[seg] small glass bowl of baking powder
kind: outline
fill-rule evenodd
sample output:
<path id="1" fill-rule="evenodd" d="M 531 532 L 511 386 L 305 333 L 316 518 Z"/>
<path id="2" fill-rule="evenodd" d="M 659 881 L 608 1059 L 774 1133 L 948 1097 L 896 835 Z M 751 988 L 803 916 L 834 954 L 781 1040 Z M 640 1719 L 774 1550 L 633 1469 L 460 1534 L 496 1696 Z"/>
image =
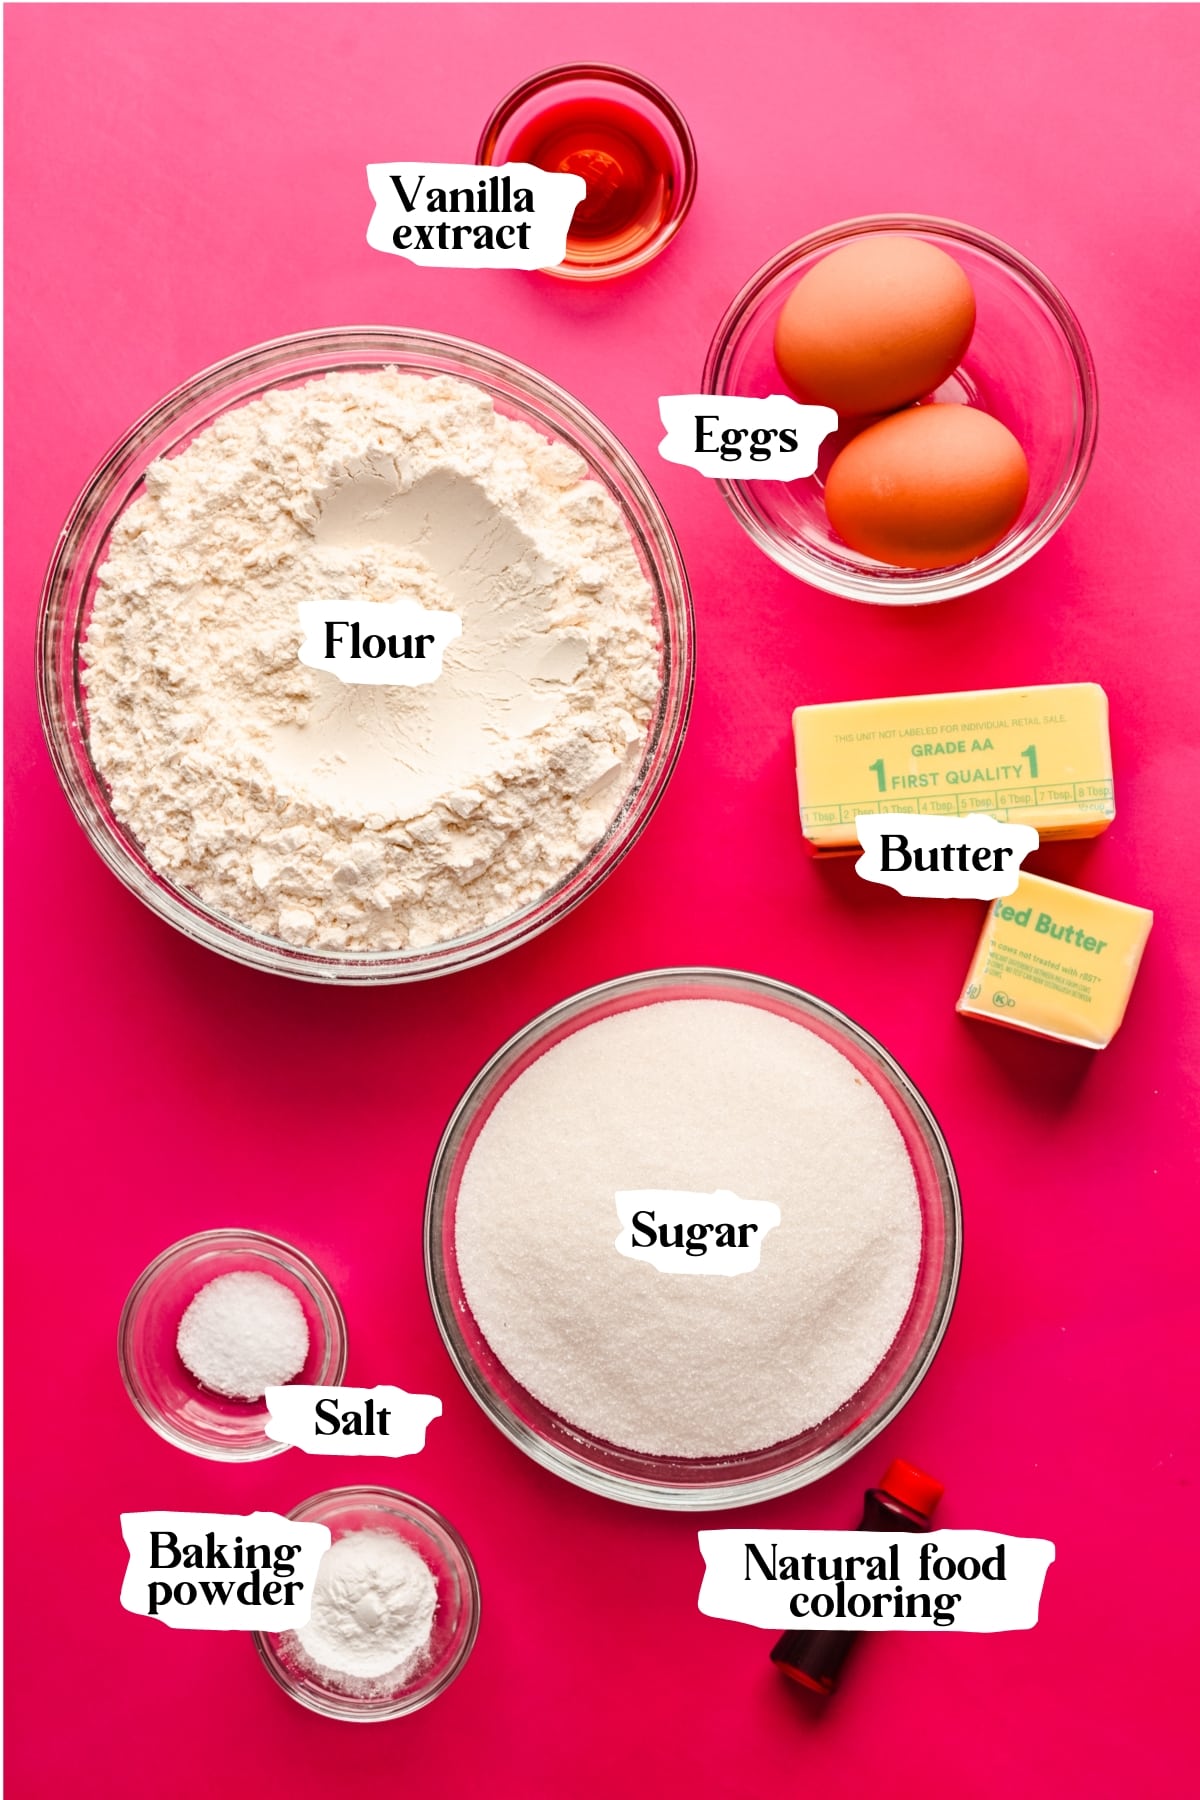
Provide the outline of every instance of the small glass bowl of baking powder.
<path id="1" fill-rule="evenodd" d="M 665 792 L 685 735 L 693 685 L 694 650 L 691 602 L 684 566 L 672 530 L 646 478 L 619 442 L 597 418 L 554 382 L 498 352 L 441 334 L 377 327 L 347 327 L 286 337 L 246 350 L 204 371 L 171 393 L 131 428 L 95 471 L 63 527 L 44 585 L 39 632 L 39 705 L 53 765 L 75 815 L 102 861 L 153 912 L 195 941 L 238 962 L 278 974 L 325 983 L 369 985 L 424 979 L 483 963 L 525 942 L 558 921 L 598 886 L 632 847 Z M 621 517 L 649 590 L 651 619 L 658 641 L 658 667 L 648 726 L 624 796 L 598 839 L 542 893 L 507 916 L 458 936 L 406 949 L 314 948 L 264 934 L 206 904 L 155 866 L 131 830 L 115 815 L 109 789 L 90 750 L 84 646 L 114 528 L 124 511 L 144 494 L 146 471 L 155 460 L 174 456 L 234 409 L 265 395 L 335 373 L 375 373 L 391 369 L 426 377 L 448 376 L 484 390 L 497 412 L 576 452 Z"/>
<path id="2" fill-rule="evenodd" d="M 274 1456 L 289 1447 L 266 1436 L 268 1411 L 264 1400 L 237 1400 L 206 1388 L 183 1363 L 177 1343 L 181 1318 L 201 1290 L 220 1277 L 248 1272 L 280 1284 L 299 1303 L 309 1334 L 305 1363 L 293 1379 L 307 1385 L 337 1385 L 345 1373 L 348 1339 L 342 1309 L 326 1278 L 304 1254 L 274 1237 L 253 1231 L 218 1229 L 194 1234 L 165 1249 L 138 1277 L 124 1305 L 118 1331 L 118 1358 L 125 1387 L 138 1412 L 162 1438 L 193 1454 L 220 1461 L 248 1461 Z"/>
<path id="3" fill-rule="evenodd" d="M 715 968 L 675 968 L 629 976 L 585 990 L 545 1012 L 499 1050 L 472 1083 L 446 1128 L 431 1174 L 425 1221 L 426 1275 L 435 1316 L 452 1361 L 473 1397 L 500 1431 L 535 1461 L 579 1487 L 631 1504 L 673 1511 L 730 1508 L 787 1494 L 835 1470 L 884 1429 L 912 1396 L 929 1368 L 948 1324 L 957 1288 L 961 1256 L 961 1204 L 950 1152 L 931 1111 L 903 1069 L 875 1039 L 837 1009 L 800 990 L 765 977 Z M 567 1422 L 534 1397 L 509 1373 L 483 1334 L 466 1295 L 456 1246 L 456 1213 L 466 1165 L 490 1115 L 511 1087 L 540 1057 L 579 1031 L 632 1009 L 678 1000 L 719 1000 L 757 1007 L 808 1030 L 840 1052 L 883 1100 L 905 1143 L 915 1180 L 921 1231 L 919 1263 L 908 1310 L 888 1351 L 865 1383 L 834 1413 L 796 1437 L 749 1453 L 691 1458 L 655 1456 L 620 1447 Z"/>
<path id="4" fill-rule="evenodd" d="M 421 1559 L 436 1585 L 436 1601 L 428 1636 L 421 1650 L 401 1667 L 393 1684 L 386 1677 L 360 1682 L 322 1669 L 306 1655 L 298 1633 L 254 1633 L 254 1641 L 263 1664 L 285 1693 L 304 1707 L 331 1718 L 355 1722 L 377 1722 L 413 1713 L 439 1697 L 461 1672 L 473 1648 L 478 1630 L 481 1595 L 475 1567 L 465 1543 L 444 1516 L 412 1497 L 386 1488 L 354 1486 L 325 1491 L 295 1507 L 288 1516 L 291 1520 L 328 1525 L 332 1534 L 331 1550 L 350 1534 L 371 1534 L 398 1540 Z"/>

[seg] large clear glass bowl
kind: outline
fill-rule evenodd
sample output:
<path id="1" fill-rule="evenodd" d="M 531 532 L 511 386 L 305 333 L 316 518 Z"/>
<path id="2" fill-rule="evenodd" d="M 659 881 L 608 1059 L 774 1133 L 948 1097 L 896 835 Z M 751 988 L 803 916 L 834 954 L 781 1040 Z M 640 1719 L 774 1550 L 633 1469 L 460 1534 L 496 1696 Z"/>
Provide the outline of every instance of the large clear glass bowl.
<path id="1" fill-rule="evenodd" d="M 961 1251 L 961 1211 L 957 1182 L 946 1143 L 928 1107 L 900 1066 L 874 1039 L 838 1010 L 793 987 L 765 977 L 708 968 L 676 968 L 625 977 L 585 990 L 544 1013 L 499 1050 L 468 1089 L 445 1131 L 431 1174 L 425 1220 L 426 1275 L 435 1317 L 450 1356 L 469 1391 L 498 1428 L 534 1460 L 576 1485 L 615 1499 L 651 1508 L 682 1510 L 728 1508 L 786 1494 L 827 1474 L 858 1452 L 892 1420 L 922 1381 L 946 1329 L 957 1286 Z M 846 1056 L 883 1099 L 903 1136 L 912 1163 L 921 1209 L 922 1248 L 914 1292 L 897 1336 L 874 1374 L 836 1413 L 795 1438 L 752 1453 L 701 1459 L 664 1458 L 633 1452 L 589 1435 L 551 1412 L 515 1381 L 495 1355 L 471 1313 L 457 1265 L 455 1223 L 458 1192 L 471 1149 L 501 1096 L 535 1060 L 576 1031 L 631 1008 L 680 999 L 718 999 L 759 1007 L 811 1030 Z"/>
<path id="2" fill-rule="evenodd" d="M 548 379 L 493 350 L 447 336 L 379 327 L 349 327 L 279 339 L 236 354 L 185 383 L 133 426 L 104 460 L 84 489 L 63 530 L 44 584 L 39 639 L 39 697 L 44 730 L 58 778 L 93 847 L 125 885 L 163 919 L 210 949 L 262 970 L 322 982 L 377 984 L 426 978 L 487 961 L 545 930 L 596 888 L 635 842 L 666 788 L 684 737 L 692 693 L 694 640 L 691 604 L 684 566 L 672 530 L 648 482 L 623 447 L 591 413 Z M 476 932 L 413 951 L 335 951 L 299 948 L 254 932 L 208 907 L 151 866 L 137 841 L 113 814 L 106 786 L 89 753 L 86 694 L 81 681 L 81 649 L 112 527 L 120 513 L 139 496 L 148 464 L 182 449 L 221 415 L 272 388 L 298 385 L 334 370 L 385 368 L 471 380 L 490 395 L 497 410 L 573 447 L 621 511 L 653 595 L 661 644 L 658 698 L 638 771 L 607 831 L 573 870 L 532 904 Z"/>
<path id="3" fill-rule="evenodd" d="M 752 276 L 729 306 L 710 344 L 701 387 L 708 393 L 758 397 L 789 391 L 773 355 L 778 314 L 800 278 L 830 252 L 863 238 L 896 234 L 924 239 L 952 256 L 966 272 L 976 293 L 977 319 L 970 345 L 959 369 L 927 399 L 978 406 L 1007 425 L 1024 448 L 1030 470 L 1030 489 L 1019 519 L 995 548 L 962 564 L 928 572 L 891 567 L 852 550 L 835 535 L 822 500 L 825 476 L 845 436 L 826 440 L 815 476 L 790 482 L 721 480 L 718 484 L 735 518 L 756 544 L 779 565 L 819 589 L 860 601 L 896 605 L 938 602 L 978 590 L 1020 566 L 1051 538 L 1077 500 L 1092 459 L 1098 423 L 1095 369 L 1079 321 L 1053 283 L 1017 251 L 971 226 L 914 215 L 878 215 L 835 224 L 786 248 Z"/>

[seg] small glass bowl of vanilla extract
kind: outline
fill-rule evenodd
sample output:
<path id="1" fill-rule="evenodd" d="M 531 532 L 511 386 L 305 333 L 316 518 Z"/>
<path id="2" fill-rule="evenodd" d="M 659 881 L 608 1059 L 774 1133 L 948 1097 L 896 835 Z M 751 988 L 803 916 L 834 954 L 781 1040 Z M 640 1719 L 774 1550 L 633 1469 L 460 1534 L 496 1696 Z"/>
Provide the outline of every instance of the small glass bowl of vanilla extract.
<path id="1" fill-rule="evenodd" d="M 571 280 L 606 279 L 638 269 L 660 253 L 677 232 L 691 204 L 696 184 L 696 153 L 690 130 L 674 103 L 651 82 L 634 72 L 603 64 L 575 64 L 552 67 L 525 80 L 499 103 L 485 127 L 476 155 L 480 164 L 529 163 L 548 172 L 581 174 L 587 185 L 586 198 L 578 205 L 569 228 L 564 260 L 543 272 Z"/>

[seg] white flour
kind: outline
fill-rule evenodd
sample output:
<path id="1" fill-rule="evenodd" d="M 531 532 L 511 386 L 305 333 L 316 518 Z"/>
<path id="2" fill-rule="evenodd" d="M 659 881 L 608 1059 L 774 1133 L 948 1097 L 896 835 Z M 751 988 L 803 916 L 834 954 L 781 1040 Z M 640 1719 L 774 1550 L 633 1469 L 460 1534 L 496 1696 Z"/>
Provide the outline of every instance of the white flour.
<path id="1" fill-rule="evenodd" d="M 90 746 L 118 815 L 160 873 L 247 928 L 300 946 L 388 950 L 429 946 L 494 923 L 540 896 L 574 867 L 610 824 L 637 771 L 658 694 L 660 650 L 653 598 L 619 511 L 572 450 L 496 413 L 482 389 L 447 377 L 427 379 L 392 371 L 339 373 L 265 395 L 223 416 L 177 456 L 150 466 L 143 495 L 117 521 L 84 646 Z M 394 600 L 406 596 L 463 618 L 438 681 L 416 688 L 350 686 L 299 663 L 299 600 Z"/>
<path id="2" fill-rule="evenodd" d="M 303 1656 L 332 1685 L 355 1693 L 396 1686 L 416 1670 L 431 1637 L 437 1602 L 436 1578 L 417 1551 L 402 1538 L 387 1532 L 360 1530 L 337 1539 L 320 1561 L 309 1623 L 294 1634 Z"/>
<path id="3" fill-rule="evenodd" d="M 710 999 L 648 1004 L 585 1027 L 538 1058 L 503 1095 L 481 1130 L 465 1166 L 457 1203 L 455 1248 L 467 1301 L 488 1343 L 516 1381 L 566 1421 L 609 1442 L 645 1453 L 693 1458 L 747 1453 L 789 1439 L 833 1414 L 871 1376 L 895 1338 L 913 1293 L 922 1243 L 915 1175 L 901 1134 L 882 1099 L 841 1053 L 801 1026 L 748 1005 Z M 780 1207 L 782 1223 L 765 1238 L 758 1268 L 725 1279 L 669 1274 L 617 1252 L 615 1192 L 643 1188 L 708 1193 L 723 1189 Z"/>

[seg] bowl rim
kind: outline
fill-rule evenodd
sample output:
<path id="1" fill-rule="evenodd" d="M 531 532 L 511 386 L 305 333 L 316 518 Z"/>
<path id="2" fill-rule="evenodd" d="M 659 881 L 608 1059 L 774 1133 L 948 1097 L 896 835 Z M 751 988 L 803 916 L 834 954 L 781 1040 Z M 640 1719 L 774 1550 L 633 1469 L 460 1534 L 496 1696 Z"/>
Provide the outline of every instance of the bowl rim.
<path id="1" fill-rule="evenodd" d="M 481 1590 L 475 1561 L 457 1528 L 433 1506 L 406 1492 L 371 1483 L 349 1483 L 320 1491 L 295 1505 L 285 1516 L 290 1521 L 303 1521 L 332 1504 L 346 1502 L 376 1505 L 381 1510 L 396 1510 L 396 1502 L 427 1531 L 430 1523 L 448 1539 L 461 1562 L 467 1621 L 465 1633 L 452 1661 L 427 1688 L 418 1688 L 392 1702 L 381 1702 L 371 1711 L 354 1708 L 353 1696 L 329 1697 L 329 1704 L 321 1704 L 318 1696 L 297 1689 L 273 1649 L 270 1639 L 284 1634 L 255 1630 L 250 1634 L 262 1665 L 288 1697 L 315 1714 L 350 1723 L 372 1724 L 406 1716 L 433 1702 L 455 1681 L 469 1659 L 478 1636 L 481 1607 Z"/>
<path id="2" fill-rule="evenodd" d="M 639 72 L 622 65 L 593 61 L 554 64 L 521 80 L 496 103 L 481 132 L 476 151 L 477 162 L 491 168 L 496 139 L 519 109 L 540 92 L 568 82 L 593 78 L 633 90 L 654 107 L 666 128 L 664 136 L 674 137 L 684 177 L 670 215 L 639 250 L 609 263 L 593 265 L 571 264 L 565 260 L 538 272 L 560 279 L 580 281 L 602 280 L 628 274 L 654 259 L 674 238 L 691 208 L 698 182 L 698 156 L 693 134 L 679 107 L 661 87 Z"/>
<path id="3" fill-rule="evenodd" d="M 961 1273 L 963 1225 L 960 1187 L 948 1144 L 929 1105 L 901 1065 L 873 1035 L 837 1007 L 786 981 L 748 971 L 708 965 L 674 965 L 609 979 L 567 995 L 510 1036 L 485 1063 L 458 1101 L 439 1142 L 428 1181 L 424 1223 L 424 1260 L 430 1304 L 442 1341 L 462 1382 L 494 1426 L 531 1459 L 576 1486 L 611 1499 L 651 1509 L 693 1512 L 728 1509 L 789 1494 L 827 1475 L 854 1456 L 891 1423 L 924 1380 L 949 1325 Z M 832 1445 L 803 1462 L 762 1474 L 682 1487 L 651 1480 L 641 1483 L 622 1473 L 597 1468 L 550 1441 L 514 1413 L 482 1374 L 459 1327 L 446 1283 L 442 1251 L 448 1189 L 466 1129 L 505 1065 L 552 1033 L 556 1025 L 582 1017 L 605 1000 L 699 982 L 728 988 L 731 1001 L 747 989 L 812 1014 L 856 1042 L 882 1068 L 925 1140 L 937 1170 L 944 1229 L 944 1245 L 930 1321 L 913 1356 L 884 1403 Z"/>
<path id="4" fill-rule="evenodd" d="M 667 789 L 687 733 L 695 684 L 695 618 L 686 566 L 671 523 L 650 481 L 618 437 L 586 406 L 549 377 L 497 349 L 448 334 L 393 326 L 354 325 L 287 334 L 237 351 L 178 384 L 118 437 L 80 490 L 55 543 L 42 584 L 36 638 L 38 708 L 42 731 L 59 785 L 94 851 L 132 894 L 184 936 L 246 967 L 327 985 L 389 985 L 424 980 L 479 965 L 523 944 L 557 922 L 592 893 L 633 848 Z M 83 591 L 72 596 L 75 556 L 91 525 L 130 475 L 146 446 L 185 414 L 251 377 L 264 377 L 251 392 L 239 391 L 230 404 L 241 405 L 274 385 L 288 385 L 351 367 L 388 367 L 395 361 L 402 368 L 476 383 L 543 432 L 578 449 L 593 479 L 613 498 L 650 586 L 662 645 L 657 700 L 637 773 L 600 839 L 551 888 L 514 914 L 471 933 L 410 951 L 322 950 L 266 937 L 209 908 L 157 870 L 144 871 L 132 835 L 115 818 L 82 729 L 80 672 L 83 629 L 92 582 L 115 521 L 127 507 L 145 470 L 133 479 L 97 547 Z M 63 669 L 69 632 L 70 695 Z M 104 797 L 102 803 L 89 786 L 85 764 Z M 195 428 L 206 429 L 223 407 Z"/>
<path id="5" fill-rule="evenodd" d="M 1020 251 L 990 233 L 958 221 L 914 213 L 883 213 L 841 220 L 790 243 L 752 273 L 728 305 L 713 334 L 706 353 L 701 385 L 704 393 L 725 394 L 724 379 L 747 310 L 784 271 L 816 250 L 836 248 L 856 238 L 889 233 L 935 236 L 962 243 L 1026 282 L 1051 316 L 1066 345 L 1076 373 L 1080 410 L 1079 442 L 1071 472 L 1024 541 L 1004 552 L 1004 540 L 990 552 L 948 570 L 880 572 L 832 568 L 805 547 L 766 528 L 746 501 L 746 483 L 718 477 L 715 483 L 740 527 L 779 567 L 822 591 L 862 602 L 899 606 L 935 603 L 975 592 L 1019 568 L 1047 543 L 1072 510 L 1086 479 L 1095 453 L 1099 408 L 1095 362 L 1078 317 L 1052 280 Z"/>
<path id="6" fill-rule="evenodd" d="M 223 1246 L 276 1253 L 274 1261 L 286 1260 L 299 1266 L 327 1314 L 326 1329 L 333 1343 L 334 1357 L 322 1385 L 340 1385 L 348 1362 L 348 1338 L 345 1314 L 330 1281 L 308 1255 L 285 1240 L 255 1229 L 228 1226 L 211 1228 L 187 1235 L 164 1248 L 145 1266 L 130 1287 L 123 1304 L 117 1327 L 117 1357 L 123 1385 L 137 1413 L 161 1438 L 178 1448 L 209 1461 L 232 1463 L 259 1461 L 281 1454 L 293 1446 L 272 1440 L 223 1445 L 200 1442 L 174 1423 L 145 1393 L 131 1339 L 134 1321 L 139 1308 L 167 1267 L 178 1259 Z"/>

